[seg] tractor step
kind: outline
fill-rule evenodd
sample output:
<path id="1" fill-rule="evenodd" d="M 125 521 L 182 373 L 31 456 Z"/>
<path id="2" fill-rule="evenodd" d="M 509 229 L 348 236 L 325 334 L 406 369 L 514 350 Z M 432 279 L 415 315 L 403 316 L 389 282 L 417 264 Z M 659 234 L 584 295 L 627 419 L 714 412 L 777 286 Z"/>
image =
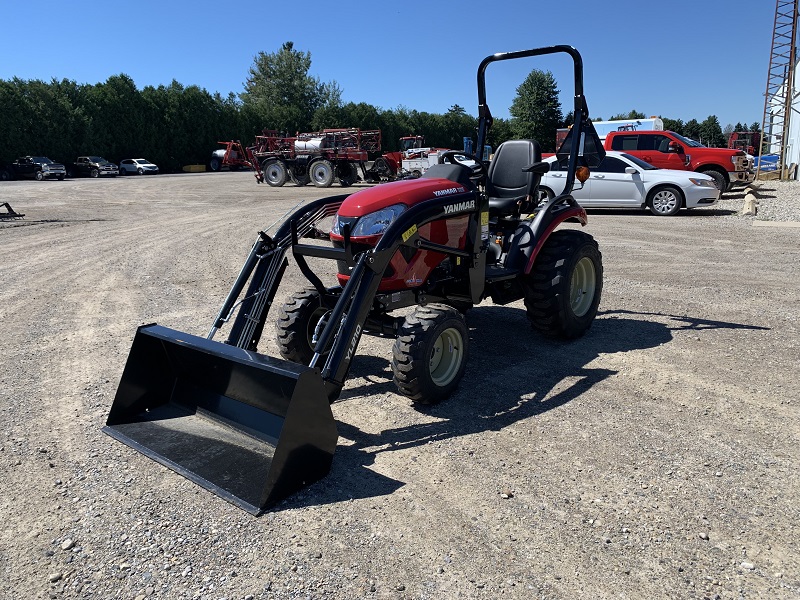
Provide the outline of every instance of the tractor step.
<path id="1" fill-rule="evenodd" d="M 519 276 L 521 270 L 492 266 L 486 266 L 486 282 L 491 283 L 513 279 Z"/>

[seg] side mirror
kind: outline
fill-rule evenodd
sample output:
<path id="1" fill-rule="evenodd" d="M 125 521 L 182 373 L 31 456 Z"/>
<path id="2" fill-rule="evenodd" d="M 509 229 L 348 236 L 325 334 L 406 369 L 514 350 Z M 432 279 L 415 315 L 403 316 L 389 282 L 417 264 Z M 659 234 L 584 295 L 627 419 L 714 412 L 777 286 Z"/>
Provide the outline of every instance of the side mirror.
<path id="1" fill-rule="evenodd" d="M 682 154 L 684 151 L 682 146 L 677 142 L 673 141 L 669 143 L 668 152 L 677 153 Z"/>
<path id="2" fill-rule="evenodd" d="M 637 169 L 636 169 L 633 167 L 626 167 L 625 169 L 625 173 L 628 174 L 634 174 L 638 173 Z"/>

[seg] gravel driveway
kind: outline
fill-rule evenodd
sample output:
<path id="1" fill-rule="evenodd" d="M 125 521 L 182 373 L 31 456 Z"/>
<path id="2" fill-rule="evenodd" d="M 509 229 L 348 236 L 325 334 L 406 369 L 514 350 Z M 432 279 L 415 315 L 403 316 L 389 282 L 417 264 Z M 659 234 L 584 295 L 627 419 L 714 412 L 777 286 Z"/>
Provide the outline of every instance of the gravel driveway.
<path id="1" fill-rule="evenodd" d="M 521 302 L 502 307 L 486 303 L 468 313 L 472 357 L 457 394 L 442 404 L 420 411 L 393 390 L 390 366 L 391 340 L 363 338 L 346 388 L 333 409 L 341 435 L 331 474 L 257 519 L 101 433 L 137 326 L 154 322 L 204 337 L 259 230 L 266 228 L 301 199 L 321 196 L 315 188 L 257 186 L 249 172 L 0 184 L 0 203 L 9 202 L 25 219 L 0 221 L 0 314 L 2 321 L 0 388 L 3 427 L 0 433 L 0 598 L 184 599 L 349 598 L 800 598 L 800 377 L 800 188 L 797 183 L 764 184 L 758 217 L 740 216 L 744 193 L 730 193 L 717 207 L 665 218 L 629 211 L 593 211 L 587 229 L 601 244 L 606 283 L 597 321 L 585 338 L 566 344 L 544 340 L 530 331 Z M 277 296 L 282 299 L 305 282 L 292 264 Z M 277 356 L 270 329 L 260 350 Z"/>

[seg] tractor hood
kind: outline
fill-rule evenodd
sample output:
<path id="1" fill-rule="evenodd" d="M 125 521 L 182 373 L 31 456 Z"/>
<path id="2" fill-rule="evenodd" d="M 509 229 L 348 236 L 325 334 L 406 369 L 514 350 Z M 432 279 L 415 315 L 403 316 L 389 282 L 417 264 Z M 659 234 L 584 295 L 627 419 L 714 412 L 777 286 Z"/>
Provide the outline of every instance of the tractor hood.
<path id="1" fill-rule="evenodd" d="M 468 180 L 464 182 L 458 182 L 445 178 L 423 176 L 417 179 L 399 181 L 380 185 L 354 193 L 345 199 L 339 208 L 338 215 L 345 217 L 360 217 L 393 205 L 402 204 L 409 206 L 439 197 L 445 197 L 465 193 L 473 188 Z"/>

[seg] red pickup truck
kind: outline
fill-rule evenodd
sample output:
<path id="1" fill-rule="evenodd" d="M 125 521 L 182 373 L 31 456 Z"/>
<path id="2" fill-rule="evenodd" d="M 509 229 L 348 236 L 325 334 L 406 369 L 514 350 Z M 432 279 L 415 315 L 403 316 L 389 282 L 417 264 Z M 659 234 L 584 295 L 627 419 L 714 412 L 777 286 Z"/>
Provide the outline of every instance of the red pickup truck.
<path id="1" fill-rule="evenodd" d="M 708 148 L 692 140 L 671 131 L 650 130 L 652 131 L 619 131 L 607 133 L 603 146 L 607 150 L 621 151 L 641 159 L 659 168 L 694 171 L 705 174 L 713 178 L 721 192 L 729 191 L 736 184 L 744 185 L 754 180 L 753 159 L 741 150 L 722 148 Z"/>

